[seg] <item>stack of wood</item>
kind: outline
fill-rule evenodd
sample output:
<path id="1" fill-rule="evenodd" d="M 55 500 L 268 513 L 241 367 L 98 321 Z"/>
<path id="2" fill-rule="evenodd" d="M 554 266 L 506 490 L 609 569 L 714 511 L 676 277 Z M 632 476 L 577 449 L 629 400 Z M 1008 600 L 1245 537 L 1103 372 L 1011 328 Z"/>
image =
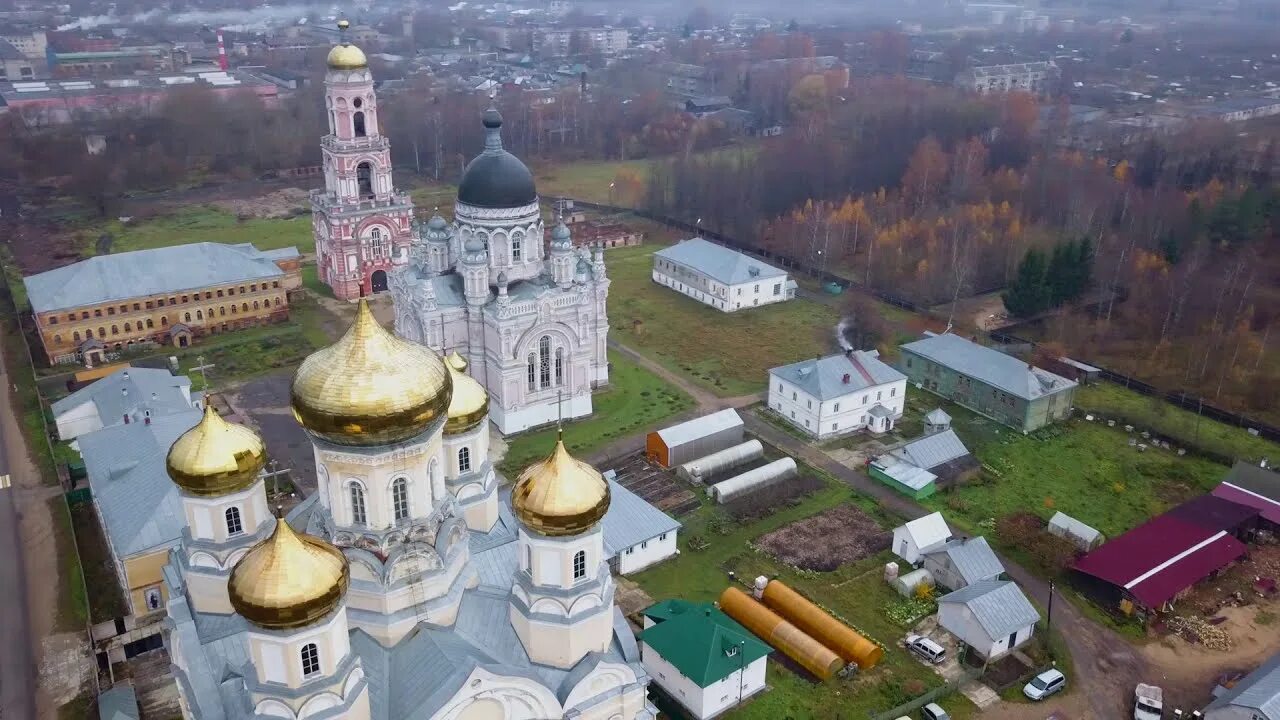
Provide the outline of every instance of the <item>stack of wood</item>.
<path id="1" fill-rule="evenodd" d="M 1192 617 L 1176 616 L 1168 620 L 1167 625 L 1170 631 L 1182 637 L 1189 642 L 1202 644 L 1211 649 L 1225 651 L 1231 649 L 1231 638 L 1225 630 L 1200 617 Z"/>

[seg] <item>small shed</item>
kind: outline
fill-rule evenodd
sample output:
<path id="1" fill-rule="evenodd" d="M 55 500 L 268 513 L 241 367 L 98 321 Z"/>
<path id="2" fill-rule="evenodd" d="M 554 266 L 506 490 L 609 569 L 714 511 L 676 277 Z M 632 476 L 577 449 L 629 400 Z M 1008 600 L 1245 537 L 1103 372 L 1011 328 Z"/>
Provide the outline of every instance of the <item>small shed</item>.
<path id="1" fill-rule="evenodd" d="M 952 419 L 950 415 L 940 408 L 936 408 L 925 415 L 925 433 L 931 434 L 949 430 L 951 426 Z"/>
<path id="2" fill-rule="evenodd" d="M 936 476 L 927 470 L 897 459 L 890 455 L 886 455 L 871 462 L 868 467 L 868 473 L 871 477 L 916 500 L 927 498 L 936 492 Z"/>
<path id="3" fill-rule="evenodd" d="M 1048 533 L 1067 539 L 1083 551 L 1089 551 L 1101 545 L 1105 540 L 1104 536 L 1096 529 L 1064 513 L 1059 511 L 1050 520 L 1048 526 Z"/>
<path id="4" fill-rule="evenodd" d="M 923 552 L 940 546 L 952 538 L 952 532 L 940 512 L 935 512 L 906 523 L 893 531 L 892 551 L 900 558 L 913 565 L 918 562 Z"/>
<path id="5" fill-rule="evenodd" d="M 733 408 L 723 410 L 670 427 L 652 432 L 646 438 L 646 453 L 650 459 L 665 467 L 674 467 L 744 442 L 744 425 L 742 419 Z"/>

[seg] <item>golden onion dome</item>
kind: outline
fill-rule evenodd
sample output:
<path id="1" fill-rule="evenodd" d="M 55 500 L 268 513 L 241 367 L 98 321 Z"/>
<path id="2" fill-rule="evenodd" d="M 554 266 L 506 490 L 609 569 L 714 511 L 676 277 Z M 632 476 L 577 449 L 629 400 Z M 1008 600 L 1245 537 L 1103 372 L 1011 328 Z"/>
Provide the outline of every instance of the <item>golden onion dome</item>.
<path id="1" fill-rule="evenodd" d="M 567 450 L 561 436 L 550 456 L 529 466 L 520 475 L 512 492 L 512 506 L 517 517 L 527 528 L 547 536 L 562 536 L 577 535 L 591 528 L 602 519 L 609 509 L 610 493 L 608 484 L 600 473 L 589 464 L 573 457 Z"/>
<path id="2" fill-rule="evenodd" d="M 166 459 L 167 472 L 175 484 L 190 494 L 202 496 L 218 496 L 243 490 L 255 482 L 266 461 L 264 441 L 257 433 L 245 426 L 225 421 L 211 403 L 207 403 L 201 420 L 177 439 L 169 449 Z"/>
<path id="3" fill-rule="evenodd" d="M 328 68 L 332 70 L 354 70 L 363 69 L 368 66 L 368 61 L 364 52 L 357 46 L 345 42 L 332 48 L 328 54 L 326 60 Z"/>
<path id="4" fill-rule="evenodd" d="M 448 435 L 459 434 L 474 428 L 484 420 L 488 413 L 489 397 L 483 386 L 477 381 L 465 373 L 467 361 L 454 350 L 445 360 L 452 379 L 453 392 L 443 433 Z"/>
<path id="5" fill-rule="evenodd" d="M 339 341 L 308 356 L 297 370 L 291 388 L 291 402 L 296 420 L 313 435 L 336 444 L 352 446 L 375 446 L 396 443 L 415 437 L 448 412 L 452 394 L 451 376 L 438 354 L 424 346 L 395 337 L 376 321 L 365 299 L 360 299 L 355 323 Z"/>
<path id="6" fill-rule="evenodd" d="M 296 533 L 283 518 L 277 518 L 275 528 L 271 536 L 251 549 L 233 568 L 228 583 L 230 601 L 235 611 L 251 623 L 267 629 L 282 630 L 303 627 L 323 618 L 340 604 L 349 585 L 349 563 L 338 548 L 314 536 Z"/>

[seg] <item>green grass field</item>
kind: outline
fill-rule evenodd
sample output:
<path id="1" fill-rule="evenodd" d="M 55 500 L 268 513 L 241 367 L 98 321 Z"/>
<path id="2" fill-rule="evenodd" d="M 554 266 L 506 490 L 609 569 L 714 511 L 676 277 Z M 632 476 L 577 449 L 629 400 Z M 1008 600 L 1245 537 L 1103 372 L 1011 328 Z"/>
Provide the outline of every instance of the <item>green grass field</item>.
<path id="1" fill-rule="evenodd" d="M 78 233 L 84 245 L 84 254 L 94 254 L 98 236 L 104 232 L 113 235 L 111 252 L 116 253 L 198 242 L 251 243 L 262 250 L 296 246 L 300 252 L 307 253 L 315 251 L 309 214 L 286 219 L 239 219 L 231 211 L 208 205 L 194 205 L 170 213 L 125 224 L 114 219 L 82 230 Z"/>
<path id="2" fill-rule="evenodd" d="M 1078 389 L 1076 397 L 1076 406 L 1081 411 L 1091 411 L 1110 416 L 1120 416 L 1133 423 L 1215 453 L 1243 460 L 1257 461 L 1264 457 L 1275 458 L 1280 457 L 1280 444 L 1248 434 L 1247 430 L 1208 419 L 1159 399 L 1143 395 L 1110 382 L 1101 382 Z"/>
<path id="3" fill-rule="evenodd" d="M 613 337 L 678 373 L 682 373 L 721 397 L 732 397 L 760 391 L 766 386 L 768 368 L 831 352 L 831 332 L 838 319 L 835 308 L 801 299 L 726 314 L 654 283 L 651 278 L 652 254 L 660 247 L 648 245 L 610 250 L 607 256 L 609 274 L 613 281 L 610 291 L 609 312 Z"/>
<path id="4" fill-rule="evenodd" d="M 580 457 L 692 407 L 692 399 L 656 376 L 616 353 L 610 352 L 610 388 L 593 396 L 593 414 L 584 420 L 566 423 L 564 427 L 565 441 L 571 452 Z M 516 436 L 511 440 L 499 470 L 512 480 L 530 463 L 549 454 L 555 442 L 556 430 L 552 428 Z"/>
<path id="5" fill-rule="evenodd" d="M 650 162 L 645 160 L 604 162 L 596 161 L 533 165 L 533 169 L 539 193 L 543 198 L 568 197 L 601 203 L 608 203 L 630 207 L 638 203 L 640 198 L 634 197 L 634 189 L 616 186 L 611 191 L 610 184 L 619 179 L 621 173 L 633 176 L 641 183 L 639 190 L 643 192 L 643 183 L 647 181 Z"/>

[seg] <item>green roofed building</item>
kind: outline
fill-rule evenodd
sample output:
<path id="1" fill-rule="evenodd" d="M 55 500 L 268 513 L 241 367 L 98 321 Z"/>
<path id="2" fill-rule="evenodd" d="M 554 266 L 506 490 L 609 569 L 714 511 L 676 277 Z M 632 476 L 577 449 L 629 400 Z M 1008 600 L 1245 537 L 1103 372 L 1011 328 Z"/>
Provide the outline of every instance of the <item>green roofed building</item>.
<path id="1" fill-rule="evenodd" d="M 702 720 L 718 716 L 765 687 L 766 660 L 771 648 L 712 604 L 691 602 L 675 599 L 658 603 L 643 612 L 645 628 L 640 635 L 642 663 L 651 677 L 690 717 Z"/>

